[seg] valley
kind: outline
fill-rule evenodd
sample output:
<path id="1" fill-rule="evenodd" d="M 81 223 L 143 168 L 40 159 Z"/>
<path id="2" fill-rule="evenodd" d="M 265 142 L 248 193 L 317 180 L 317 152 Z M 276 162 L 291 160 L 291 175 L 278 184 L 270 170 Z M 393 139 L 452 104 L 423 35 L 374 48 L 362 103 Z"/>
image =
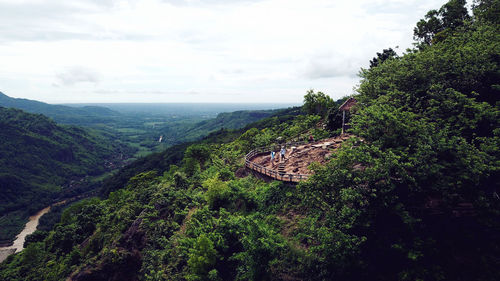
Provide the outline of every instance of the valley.
<path id="1" fill-rule="evenodd" d="M 0 43 L 0 49 L 10 51 L 5 58 L 6 88 L 18 85 L 54 100 L 180 100 L 272 100 L 302 99 L 299 106 L 216 104 L 101 104 L 97 103 L 57 105 L 0 95 L 0 244 L 0 281 L 158 281 L 363 280 L 500 281 L 500 0 L 448 0 L 440 7 L 428 1 L 387 3 L 307 1 L 232 1 L 238 3 L 193 1 L 155 1 L 91 3 L 83 0 L 81 8 L 40 4 L 34 8 L 63 8 L 72 16 L 67 28 L 98 26 L 98 32 L 89 37 L 49 33 L 39 44 Z M 62 45 L 82 54 L 80 63 L 89 61 L 89 67 L 69 67 L 61 72 L 46 66 L 47 61 L 37 58 L 18 66 L 13 48 L 19 47 L 23 56 L 29 44 L 48 50 Z M 406 33 L 405 50 L 386 46 Z M 21 69 L 31 66 L 45 75 L 45 80 Z M 26 74 L 26 83 L 8 79 L 17 72 Z M 420 19 L 405 33 L 401 32 L 416 13 Z M 59 52 L 63 59 L 74 62 L 72 53 Z M 58 54 L 48 58 L 64 65 Z M 329 93 L 308 86 L 325 87 Z M 15 8 L 29 7 L 24 1 Z M 351 79 L 355 72 L 360 81 Z"/>
<path id="2" fill-rule="evenodd" d="M 159 152 L 173 145 L 197 140 L 214 131 L 221 129 L 237 129 L 251 123 L 278 113 L 280 109 L 297 105 L 295 104 L 239 104 L 223 103 L 205 104 L 189 103 L 179 104 L 175 103 L 155 104 L 140 103 L 134 104 L 113 103 L 75 104 L 68 104 L 54 105 L 32 100 L 9 97 L 0 91 L 0 106 L 18 108 L 27 112 L 44 114 L 60 124 L 82 126 L 110 139 L 124 143 L 126 148 L 135 150 L 134 156 L 130 160 L 134 160 L 154 152 Z M 162 136 L 162 142 L 158 141 Z"/>
<path id="3" fill-rule="evenodd" d="M 100 193 L 99 189 L 103 181 L 131 162 L 155 152 L 159 152 L 173 145 L 197 140 L 211 132 L 221 129 L 236 129 L 254 121 L 276 114 L 280 110 L 261 110 L 237 111 L 230 113 L 218 113 L 218 110 L 243 107 L 239 105 L 221 105 L 205 106 L 203 110 L 199 110 L 200 105 L 184 105 L 182 111 L 178 111 L 177 105 L 116 105 L 117 111 L 96 105 L 52 105 L 30 100 L 11 98 L 0 92 L 1 135 L 4 140 L 0 146 L 0 162 L 3 163 L 0 169 L 0 185 L 3 196 L 0 200 L 0 244 L 9 245 L 16 235 L 22 228 L 27 218 L 46 205 L 75 196 L 89 197 Z M 32 112 L 43 112 L 63 124 L 58 124 L 42 115 L 29 114 L 19 110 L 2 108 L 1 106 L 16 106 Z M 23 147 L 23 152 L 12 154 L 17 146 Z M 259 109 L 267 105 L 253 105 Z"/>

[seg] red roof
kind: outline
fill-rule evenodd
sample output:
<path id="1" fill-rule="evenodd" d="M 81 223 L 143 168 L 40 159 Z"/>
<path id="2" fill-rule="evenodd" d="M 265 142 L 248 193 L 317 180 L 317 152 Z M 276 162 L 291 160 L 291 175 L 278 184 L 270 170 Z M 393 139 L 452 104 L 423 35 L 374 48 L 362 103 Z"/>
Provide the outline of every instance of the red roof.
<path id="1" fill-rule="evenodd" d="M 350 96 L 339 108 L 339 110 L 344 111 L 349 111 L 352 107 L 353 106 L 357 103 L 357 100 L 355 98 L 351 97 Z"/>

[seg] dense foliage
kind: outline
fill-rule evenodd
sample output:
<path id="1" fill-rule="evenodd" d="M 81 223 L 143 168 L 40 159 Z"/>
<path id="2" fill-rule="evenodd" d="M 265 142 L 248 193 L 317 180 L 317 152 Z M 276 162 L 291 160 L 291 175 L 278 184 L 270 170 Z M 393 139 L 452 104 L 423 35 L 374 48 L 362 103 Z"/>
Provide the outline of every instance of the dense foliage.
<path id="1" fill-rule="evenodd" d="M 450 0 L 438 10 L 431 10 L 425 15 L 425 19 L 419 21 L 414 29 L 414 38 L 419 41 L 424 45 L 429 45 L 441 38 L 446 37 L 448 33 L 459 27 L 464 25 L 466 21 L 470 19 L 466 6 L 466 0 Z"/>
<path id="2" fill-rule="evenodd" d="M 334 106 L 334 101 L 327 95 L 321 92 L 315 92 L 311 88 L 304 97 L 304 103 L 303 108 L 305 112 L 309 114 L 318 115 L 323 117 L 327 114 L 328 110 Z"/>
<path id="3" fill-rule="evenodd" d="M 107 198 L 86 200 L 67 208 L 53 231 L 34 234 L 24 251 L 8 258 L 0 267 L 0 278 L 7 280 L 65 280 L 68 276 L 73 280 L 499 280 L 500 236 L 500 199 L 498 193 L 500 162 L 500 140 L 499 63 L 500 45 L 498 16 L 498 1 L 478 1 L 474 13 L 441 35 L 440 39 L 397 57 L 390 57 L 363 71 L 351 132 L 357 136 L 344 143 L 326 166 L 312 165 L 315 174 L 308 181 L 295 185 L 262 181 L 242 170 L 242 158 L 251 148 L 270 144 L 278 140 L 292 140 L 314 134 L 316 139 L 334 134 L 317 125 L 325 115 L 300 115 L 265 119 L 241 132 L 220 130 L 210 137 L 225 140 L 198 142 L 183 149 L 183 158 L 167 169 L 135 170 L 122 189 L 113 189 Z M 335 113 L 326 115 L 335 125 Z M 452 0 L 447 5 L 462 3 Z M 439 11 L 448 12 L 448 5 Z"/>

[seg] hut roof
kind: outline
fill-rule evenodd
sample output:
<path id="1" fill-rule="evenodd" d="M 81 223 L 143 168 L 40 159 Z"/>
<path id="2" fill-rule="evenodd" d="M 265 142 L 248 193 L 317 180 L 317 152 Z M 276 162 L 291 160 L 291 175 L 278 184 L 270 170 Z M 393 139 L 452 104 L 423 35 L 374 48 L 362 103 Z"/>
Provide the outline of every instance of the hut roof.
<path id="1" fill-rule="evenodd" d="M 355 98 L 351 97 L 350 96 L 339 108 L 339 110 L 344 111 L 349 111 L 352 107 L 353 106 L 357 103 L 357 100 Z"/>

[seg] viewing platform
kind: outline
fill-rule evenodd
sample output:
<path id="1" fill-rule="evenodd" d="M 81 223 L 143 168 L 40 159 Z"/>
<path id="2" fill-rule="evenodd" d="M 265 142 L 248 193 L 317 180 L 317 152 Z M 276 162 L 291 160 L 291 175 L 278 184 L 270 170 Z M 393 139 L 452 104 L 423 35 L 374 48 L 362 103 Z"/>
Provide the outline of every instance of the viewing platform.
<path id="1" fill-rule="evenodd" d="M 297 183 L 308 179 L 312 174 L 308 167 L 311 163 L 316 162 L 322 164 L 326 164 L 328 156 L 331 156 L 332 152 L 340 146 L 342 142 L 353 136 L 345 133 L 344 135 L 309 143 L 305 141 L 301 142 L 292 142 L 280 145 L 279 144 L 271 146 L 257 148 L 249 152 L 245 157 L 245 167 L 261 174 L 280 181 Z M 284 159 L 280 159 L 280 148 L 285 145 L 286 151 Z M 271 151 L 275 151 L 275 159 L 271 162 Z"/>

